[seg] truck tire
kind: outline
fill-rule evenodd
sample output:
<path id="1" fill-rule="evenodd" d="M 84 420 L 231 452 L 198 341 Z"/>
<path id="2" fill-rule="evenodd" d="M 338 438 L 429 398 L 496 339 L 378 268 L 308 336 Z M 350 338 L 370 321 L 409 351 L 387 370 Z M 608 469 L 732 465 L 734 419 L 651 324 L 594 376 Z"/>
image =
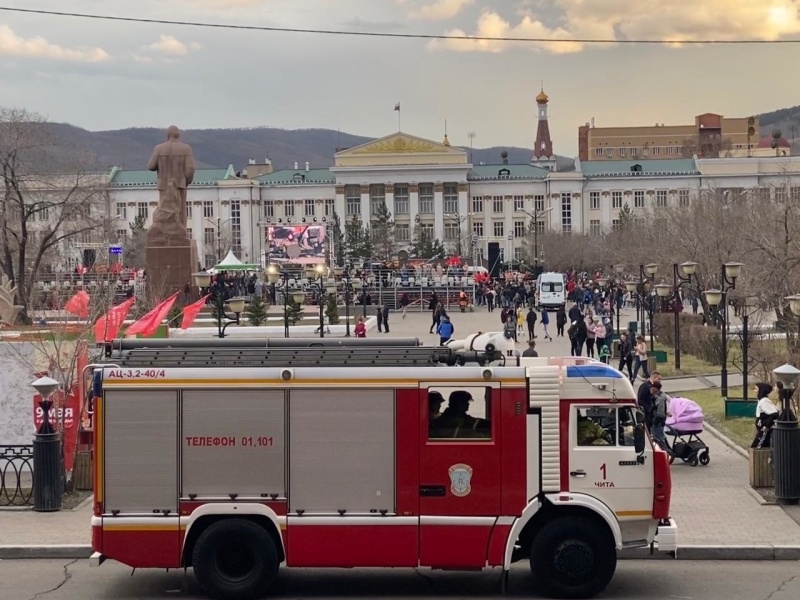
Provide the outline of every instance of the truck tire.
<path id="1" fill-rule="evenodd" d="M 242 519 L 231 518 L 219 521 L 211 525 L 200 535 L 193 549 L 193 570 L 198 581 L 206 593 L 219 600 L 253 600 L 262 596 L 272 582 L 278 570 L 279 564 L 278 553 L 273 539 L 265 529 L 256 523 Z"/>
<path id="2" fill-rule="evenodd" d="M 549 597 L 567 599 L 582 599 L 591 598 L 605 589 L 614 575 L 617 560 L 615 546 L 609 532 L 590 519 L 579 517 L 562 517 L 545 524 L 532 541 L 530 556 L 530 565 L 536 583 L 540 590 Z"/>

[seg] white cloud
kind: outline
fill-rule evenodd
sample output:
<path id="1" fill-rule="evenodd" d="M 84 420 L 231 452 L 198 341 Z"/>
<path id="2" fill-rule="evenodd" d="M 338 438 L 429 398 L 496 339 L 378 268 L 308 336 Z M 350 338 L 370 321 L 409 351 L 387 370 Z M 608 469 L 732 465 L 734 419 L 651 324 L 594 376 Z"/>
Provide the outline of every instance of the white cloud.
<path id="1" fill-rule="evenodd" d="M 149 50 L 170 56 L 187 56 L 192 51 L 200 50 L 203 47 L 198 43 L 185 43 L 170 35 L 161 34 L 159 40 L 147 46 Z"/>
<path id="2" fill-rule="evenodd" d="M 69 49 L 49 42 L 44 38 L 40 36 L 29 38 L 23 38 L 19 36 L 7 25 L 0 25 L 0 56 L 32 57 L 77 62 L 103 62 L 110 58 L 109 54 L 101 48 Z"/>
<path id="3" fill-rule="evenodd" d="M 416 19 L 435 20 L 442 20 L 451 19 L 461 12 L 463 8 L 474 3 L 474 0 L 429 0 L 425 4 L 419 5 L 415 2 L 409 2 L 409 0 L 397 0 L 398 4 L 409 7 L 409 16 Z"/>
<path id="4" fill-rule="evenodd" d="M 521 43 L 469 40 L 473 37 L 514 37 L 560 39 L 580 38 L 625 39 L 666 39 L 679 41 L 756 39 L 763 40 L 777 40 L 792 35 L 800 34 L 800 0 L 694 0 L 691 4 L 684 0 L 575 0 L 556 0 L 548 3 L 551 11 L 556 10 L 556 20 L 544 22 L 543 12 L 534 7 L 523 9 L 520 21 L 515 26 L 494 11 L 488 10 L 479 17 L 474 34 L 458 29 L 447 32 L 464 40 L 435 40 L 428 44 L 430 49 L 460 51 L 501 52 Z M 585 49 L 585 44 L 536 42 L 528 45 L 554 53 L 577 52 Z"/>

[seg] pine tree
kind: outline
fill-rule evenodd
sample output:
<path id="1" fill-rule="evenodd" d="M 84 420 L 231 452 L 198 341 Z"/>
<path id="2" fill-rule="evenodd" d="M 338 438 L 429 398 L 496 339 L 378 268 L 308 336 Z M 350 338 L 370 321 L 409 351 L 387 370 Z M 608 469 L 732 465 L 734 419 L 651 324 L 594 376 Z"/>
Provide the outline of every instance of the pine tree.
<path id="1" fill-rule="evenodd" d="M 619 229 L 625 231 L 632 229 L 636 224 L 636 216 L 633 212 L 628 203 L 625 203 L 619 213 Z"/>
<path id="2" fill-rule="evenodd" d="M 344 233 L 346 249 L 350 256 L 364 259 L 371 258 L 372 254 L 372 245 L 369 233 L 359 217 L 354 215 L 352 219 L 346 223 Z"/>
<path id="3" fill-rule="evenodd" d="M 289 324 L 296 325 L 302 319 L 303 315 L 303 307 L 293 299 L 290 294 L 285 309 L 285 318 L 288 317 Z"/>
<path id="4" fill-rule="evenodd" d="M 338 324 L 340 320 L 339 313 L 337 298 L 335 292 L 328 295 L 326 302 L 325 315 L 327 316 L 329 325 L 333 325 Z"/>
<path id="5" fill-rule="evenodd" d="M 345 257 L 348 253 L 348 250 L 345 245 L 342 230 L 341 221 L 338 213 L 334 212 L 333 214 L 332 223 L 328 225 L 330 235 L 332 239 L 336 265 L 342 267 L 345 263 Z"/>
<path id="6" fill-rule="evenodd" d="M 380 203 L 377 207 L 371 223 L 371 235 L 370 239 L 374 246 L 375 254 L 383 260 L 389 260 L 393 256 L 395 248 L 395 241 L 394 237 L 395 225 L 392 214 L 384 203 Z"/>
<path id="7" fill-rule="evenodd" d="M 145 218 L 138 214 L 130 224 L 131 236 L 125 240 L 123 249 L 125 264 L 136 268 L 145 266 L 145 254 L 147 242 L 147 231 L 145 227 Z"/>
<path id="8" fill-rule="evenodd" d="M 257 294 L 252 297 L 248 306 L 248 322 L 253 326 L 257 327 L 266 324 L 268 314 L 266 305 L 260 295 Z"/>

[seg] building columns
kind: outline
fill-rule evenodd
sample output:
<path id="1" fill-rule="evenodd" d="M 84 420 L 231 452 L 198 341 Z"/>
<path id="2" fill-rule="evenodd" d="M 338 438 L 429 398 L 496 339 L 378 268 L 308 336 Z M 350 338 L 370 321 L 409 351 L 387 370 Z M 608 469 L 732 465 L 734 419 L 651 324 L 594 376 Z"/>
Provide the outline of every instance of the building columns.
<path id="1" fill-rule="evenodd" d="M 435 183 L 434 188 L 434 239 L 444 240 L 444 226 L 443 183 Z"/>

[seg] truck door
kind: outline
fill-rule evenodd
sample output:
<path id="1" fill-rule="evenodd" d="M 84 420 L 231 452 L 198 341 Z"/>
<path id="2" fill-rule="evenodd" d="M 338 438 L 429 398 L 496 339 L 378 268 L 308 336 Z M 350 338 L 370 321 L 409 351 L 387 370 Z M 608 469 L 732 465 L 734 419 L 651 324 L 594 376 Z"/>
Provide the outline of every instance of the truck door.
<path id="1" fill-rule="evenodd" d="M 567 470 L 569 474 L 569 491 L 584 493 L 598 498 L 614 511 L 620 521 L 645 519 L 652 514 L 654 475 L 652 451 L 648 443 L 643 464 L 639 463 L 634 448 L 633 428 L 634 424 L 634 409 L 629 406 L 606 406 L 572 405 L 570 411 L 569 464 Z"/>
<path id="2" fill-rule="evenodd" d="M 444 386 L 437 384 L 421 384 L 420 397 L 421 450 L 420 455 L 420 565 L 444 568 L 482 568 L 486 563 L 486 552 L 492 528 L 501 512 L 501 485 L 500 388 L 498 384 L 448 383 Z"/>

